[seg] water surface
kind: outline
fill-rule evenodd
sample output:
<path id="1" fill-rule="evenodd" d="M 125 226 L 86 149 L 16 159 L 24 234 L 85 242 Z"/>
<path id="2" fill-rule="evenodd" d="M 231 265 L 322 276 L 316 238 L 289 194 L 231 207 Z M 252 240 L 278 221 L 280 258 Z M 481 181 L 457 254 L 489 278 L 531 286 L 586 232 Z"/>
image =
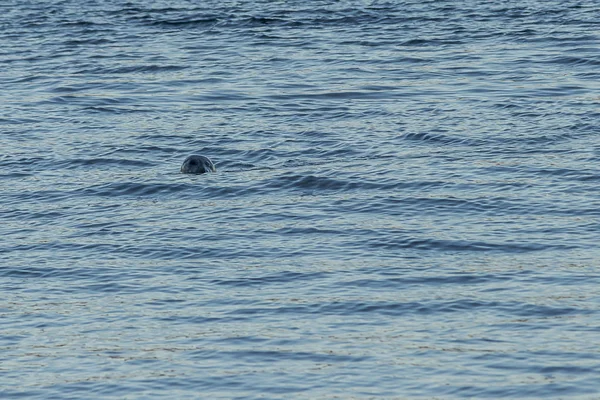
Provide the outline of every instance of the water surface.
<path id="1" fill-rule="evenodd" d="M 599 307 L 600 154 L 599 11 L 596 1 L 312 1 L 91 1 L 51 0 L 39 2 L 9 0 L 0 6 L 0 54 L 3 107 L 0 112 L 0 288 L 0 398 L 139 398 L 519 398 L 593 399 L 600 396 Z M 216 164 L 218 173 L 193 176 L 178 173 L 183 158 L 193 153 L 208 155 Z"/>

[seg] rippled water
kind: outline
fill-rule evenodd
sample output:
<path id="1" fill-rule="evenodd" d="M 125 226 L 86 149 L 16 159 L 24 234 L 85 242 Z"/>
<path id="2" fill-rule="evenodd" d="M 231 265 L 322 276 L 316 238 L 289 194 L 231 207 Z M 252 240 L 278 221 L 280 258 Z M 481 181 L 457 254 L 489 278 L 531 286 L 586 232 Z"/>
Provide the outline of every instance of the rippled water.
<path id="1" fill-rule="evenodd" d="M 600 127 L 600 10 L 597 1 L 264 1 L 5 1 L 0 6 L 0 78 L 3 99 L 0 114 L 0 287 L 0 398 L 129 398 L 599 398 L 600 394 L 600 271 Z M 218 173 L 193 176 L 178 173 L 183 158 L 192 153 L 208 155 L 217 164 Z"/>

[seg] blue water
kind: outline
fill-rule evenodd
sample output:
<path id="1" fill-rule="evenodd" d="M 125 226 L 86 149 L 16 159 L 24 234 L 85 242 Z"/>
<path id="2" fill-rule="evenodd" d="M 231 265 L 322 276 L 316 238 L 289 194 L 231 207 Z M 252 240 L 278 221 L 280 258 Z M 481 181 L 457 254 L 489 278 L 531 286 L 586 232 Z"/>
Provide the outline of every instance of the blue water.
<path id="1" fill-rule="evenodd" d="M 560 1 L 385 1 L 183 1 L 4 0 L 0 6 L 0 290 L 0 399 L 272 398 L 333 399 L 600 398 L 600 52 L 600 6 L 596 0 Z M 207 154 L 216 164 L 218 173 L 193 176 L 179 173 L 180 163 L 190 154 Z"/>

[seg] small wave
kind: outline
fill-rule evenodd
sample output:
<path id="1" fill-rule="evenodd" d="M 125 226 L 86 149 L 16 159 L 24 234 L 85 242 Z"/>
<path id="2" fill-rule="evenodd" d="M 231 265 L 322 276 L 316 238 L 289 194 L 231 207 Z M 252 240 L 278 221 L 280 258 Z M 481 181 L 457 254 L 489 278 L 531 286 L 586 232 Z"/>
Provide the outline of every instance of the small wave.
<path id="1" fill-rule="evenodd" d="M 67 160 L 55 163 L 59 167 L 63 167 L 67 169 L 78 169 L 82 167 L 97 167 L 108 166 L 131 167 L 149 167 L 154 165 L 152 162 L 139 160 L 96 157 L 97 158 L 73 159 Z"/>
<path id="2" fill-rule="evenodd" d="M 511 280 L 511 276 L 491 274 L 476 274 L 460 273 L 462 274 L 445 275 L 441 276 L 437 275 L 433 276 L 411 276 L 411 275 L 393 278 L 388 276 L 384 279 L 362 279 L 340 282 L 336 286 L 380 289 L 396 288 L 400 287 L 405 288 L 412 286 L 429 286 L 438 287 L 444 285 L 478 285 L 487 284 L 495 282 L 505 282 Z"/>
<path id="3" fill-rule="evenodd" d="M 43 157 L 17 157 L 3 157 L 0 161 L 0 167 L 9 167 L 10 170 L 22 172 L 26 171 L 42 169 L 52 162 L 50 160 Z"/>
<path id="4" fill-rule="evenodd" d="M 476 240 L 450 240 L 418 238 L 406 236 L 403 237 L 370 239 L 364 242 L 369 246 L 375 249 L 393 250 L 402 249 L 432 250 L 454 252 L 477 252 L 481 251 L 486 252 L 490 251 L 495 252 L 519 253 L 528 252 L 536 252 L 544 250 L 565 250 L 574 248 L 573 246 L 563 245 L 551 245 L 535 243 L 514 243 L 510 242 L 500 243 L 487 242 Z"/>
<path id="5" fill-rule="evenodd" d="M 161 19 L 149 18 L 146 22 L 151 25 L 166 28 L 209 28 L 215 25 L 219 22 L 219 18 L 212 16 L 186 16 L 181 18 L 169 19 Z"/>
<path id="6" fill-rule="evenodd" d="M 7 173 L 0 173 L 0 179 L 9 179 L 7 180 L 18 178 L 22 178 L 30 176 L 34 174 L 33 172 L 11 172 Z"/>
<path id="7" fill-rule="evenodd" d="M 351 190 L 363 185 L 361 182 L 351 182 L 340 179 L 311 175 L 306 175 L 291 174 L 281 176 L 269 181 L 266 185 L 266 187 L 291 189 L 327 191 L 336 191 Z"/>
<path id="8" fill-rule="evenodd" d="M 80 38 L 78 39 L 72 39 L 68 40 L 63 43 L 66 46 L 77 46 L 98 45 L 112 44 L 116 42 L 115 41 L 110 39 L 102 38 Z"/>
<path id="9" fill-rule="evenodd" d="M 194 185 L 181 183 L 170 183 L 166 184 L 154 183 L 144 183 L 123 182 L 119 183 L 110 183 L 93 186 L 78 190 L 81 194 L 86 195 L 107 197 L 120 196 L 147 196 L 159 194 L 159 193 L 164 195 L 181 192 L 190 189 Z"/>
<path id="10" fill-rule="evenodd" d="M 400 139 L 411 141 L 429 142 L 433 143 L 448 144 L 459 144 L 467 146 L 480 146 L 486 144 L 486 141 L 481 140 L 477 140 L 473 138 L 469 138 L 455 134 L 452 135 L 440 133 L 426 132 L 408 132 L 400 136 Z"/>
<path id="11" fill-rule="evenodd" d="M 209 283 L 225 286 L 242 287 L 249 287 L 256 286 L 261 287 L 269 285 L 284 285 L 287 283 L 294 285 L 301 281 L 305 281 L 307 282 L 324 279 L 327 275 L 325 272 L 314 272 L 304 273 L 289 271 L 283 271 L 281 272 L 254 277 L 239 279 L 232 279 L 222 278 L 209 281 Z"/>
<path id="12" fill-rule="evenodd" d="M 89 111 L 95 113 L 102 113 L 119 115 L 126 114 L 149 113 L 153 113 L 157 111 L 155 109 L 134 107 L 117 107 L 95 106 L 88 106 L 83 108 L 84 110 Z"/>
<path id="13" fill-rule="evenodd" d="M 565 56 L 559 56 L 557 57 L 551 58 L 543 61 L 544 63 L 553 64 L 573 65 L 600 66 L 600 57 L 587 57 Z"/>
<path id="14" fill-rule="evenodd" d="M 98 67 L 89 69 L 85 69 L 74 72 L 78 74 L 86 75 L 90 74 L 95 75 L 116 74 L 114 75 L 123 74 L 134 74 L 151 73 L 174 72 L 184 70 L 189 67 L 182 65 L 169 65 L 148 64 L 144 65 L 127 66 L 111 67 Z"/>

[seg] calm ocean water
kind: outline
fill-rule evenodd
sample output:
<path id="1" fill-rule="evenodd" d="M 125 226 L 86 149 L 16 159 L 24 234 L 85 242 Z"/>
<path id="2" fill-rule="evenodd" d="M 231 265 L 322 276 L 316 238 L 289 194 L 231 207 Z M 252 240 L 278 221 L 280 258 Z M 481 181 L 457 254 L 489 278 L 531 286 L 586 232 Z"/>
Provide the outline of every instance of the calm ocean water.
<path id="1" fill-rule="evenodd" d="M 283 1 L 3 0 L 0 4 L 0 223 L 0 399 L 298 398 L 303 399 L 392 398 L 396 399 L 535 398 L 600 399 L 600 6 L 597 0 L 557 1 L 410 0 L 406 1 Z M 205 154 L 217 164 L 218 173 L 193 176 L 178 173 L 180 164 L 188 154 Z"/>

